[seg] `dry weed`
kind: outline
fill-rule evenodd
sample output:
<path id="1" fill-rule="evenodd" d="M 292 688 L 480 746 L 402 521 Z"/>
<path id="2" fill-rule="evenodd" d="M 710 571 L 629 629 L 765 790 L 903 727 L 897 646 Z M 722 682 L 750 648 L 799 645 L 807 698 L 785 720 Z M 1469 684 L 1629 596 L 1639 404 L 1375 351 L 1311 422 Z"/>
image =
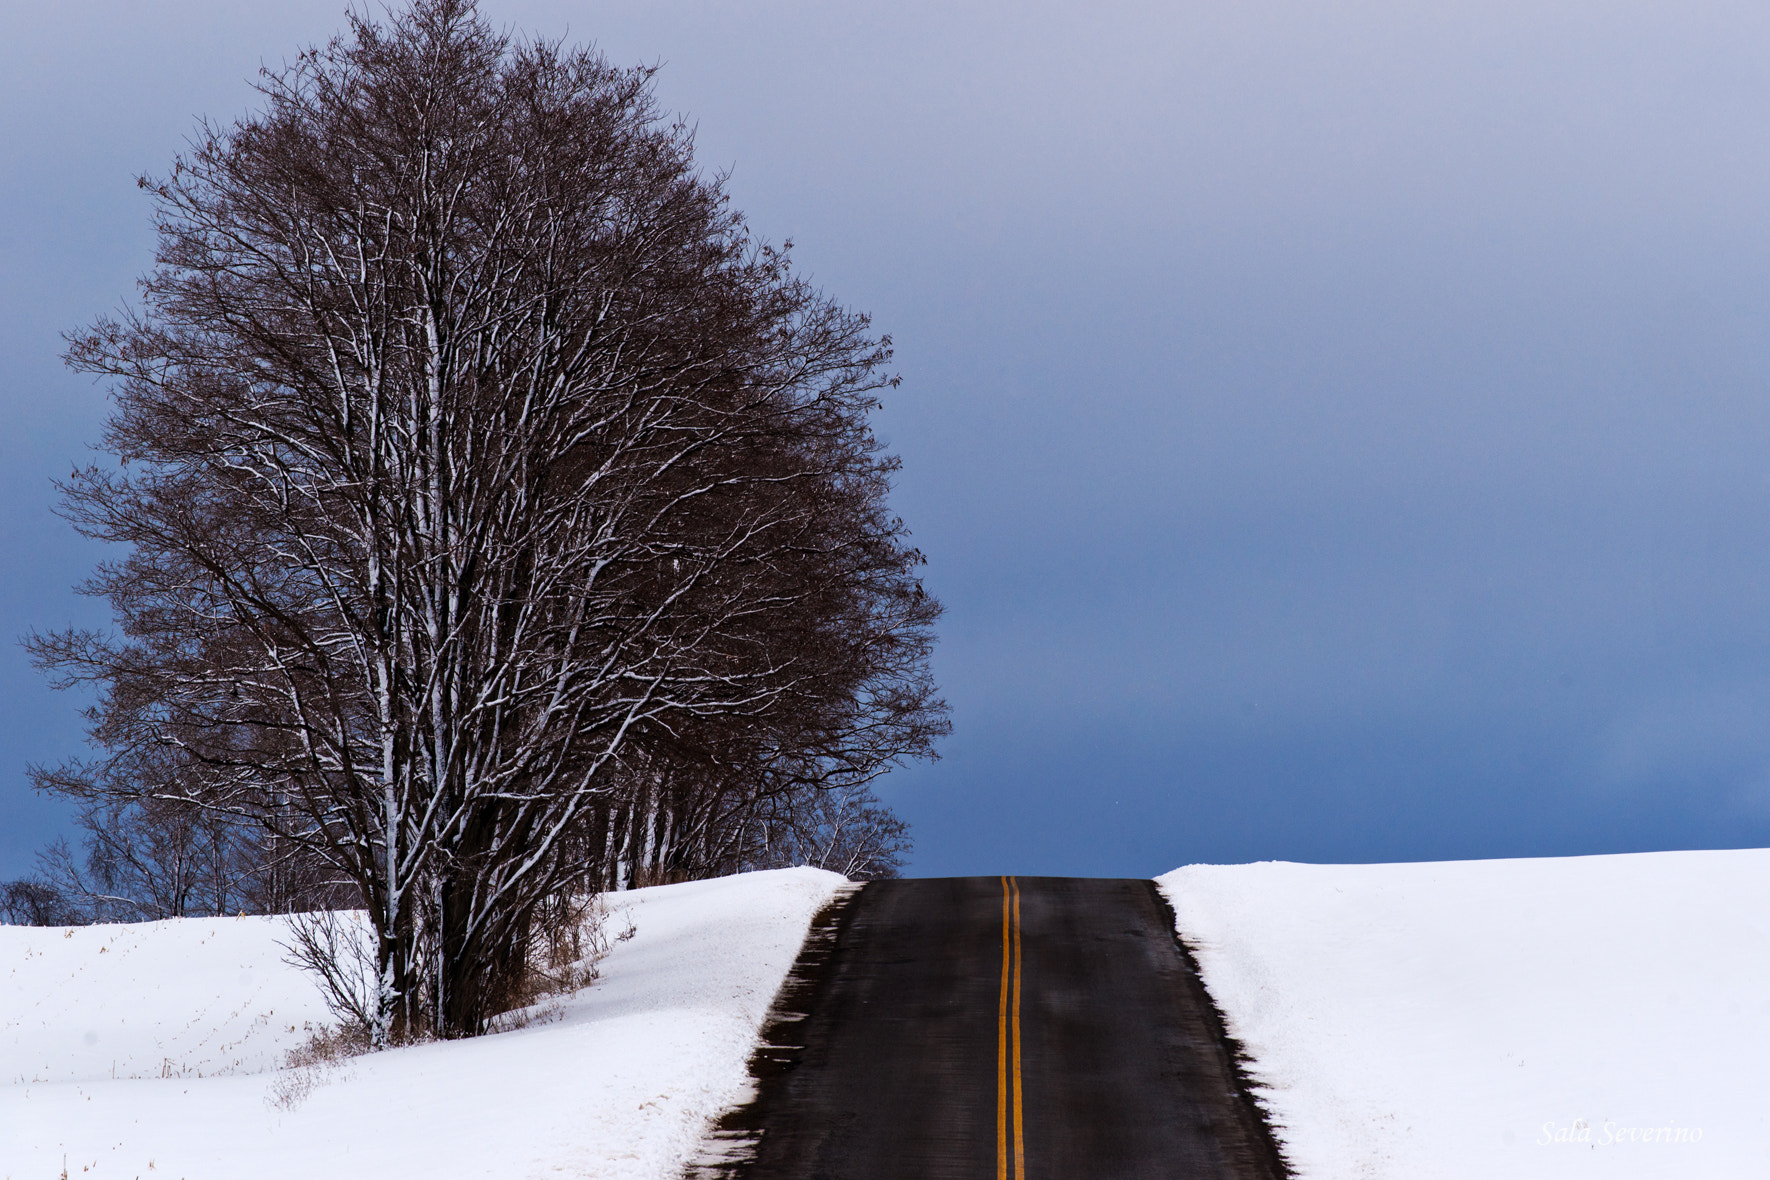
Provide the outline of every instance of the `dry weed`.
<path id="1" fill-rule="evenodd" d="M 600 894 L 567 900 L 541 924 L 544 933 L 532 942 L 528 963 L 519 986 L 506 998 L 488 1031 L 501 1033 L 549 1021 L 558 1017 L 567 996 L 592 984 L 599 976 L 599 965 L 616 944 L 632 938 L 636 930 L 629 916 L 620 930 L 610 931 L 610 913 Z"/>
<path id="2" fill-rule="evenodd" d="M 369 1038 L 366 1028 L 352 1024 L 316 1027 L 308 1024 L 308 1040 L 289 1052 L 271 1085 L 266 1101 L 274 1110 L 291 1111 L 301 1104 L 317 1087 L 326 1083 L 350 1059 L 369 1052 Z"/>

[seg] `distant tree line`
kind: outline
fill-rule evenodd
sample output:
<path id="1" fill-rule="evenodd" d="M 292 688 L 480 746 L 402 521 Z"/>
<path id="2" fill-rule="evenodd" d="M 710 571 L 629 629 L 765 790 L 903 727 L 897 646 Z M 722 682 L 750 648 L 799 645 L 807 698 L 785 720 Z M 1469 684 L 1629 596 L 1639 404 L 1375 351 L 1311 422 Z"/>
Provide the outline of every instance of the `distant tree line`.
<path id="1" fill-rule="evenodd" d="M 119 462 L 77 471 L 63 487 L 65 513 L 83 533 L 123 547 L 85 589 L 110 601 L 118 631 L 34 635 L 33 654 L 59 685 L 91 685 L 94 758 L 35 770 L 37 786 L 80 802 L 85 845 L 48 849 L 38 876 L 0 897 L 12 920 L 103 920 L 361 906 L 373 931 L 373 995 L 363 1016 L 372 1042 L 476 1034 L 521 989 L 534 944 L 586 892 L 798 862 L 887 876 L 909 845 L 904 827 L 866 786 L 893 764 L 930 755 L 947 722 L 927 667 L 938 606 L 916 577 L 922 559 L 885 503 L 895 465 L 868 429 L 891 343 L 793 272 L 786 252 L 752 239 L 716 177 L 695 169 L 690 131 L 660 113 L 646 68 L 615 68 L 594 52 L 497 34 L 466 0 L 422 0 L 381 24 L 357 16 L 348 35 L 262 78 L 263 112 L 228 126 L 205 125 L 165 179 L 142 181 L 157 203 L 158 254 L 139 308 L 70 337 L 69 363 L 110 381 L 115 403 L 104 444 Z"/>

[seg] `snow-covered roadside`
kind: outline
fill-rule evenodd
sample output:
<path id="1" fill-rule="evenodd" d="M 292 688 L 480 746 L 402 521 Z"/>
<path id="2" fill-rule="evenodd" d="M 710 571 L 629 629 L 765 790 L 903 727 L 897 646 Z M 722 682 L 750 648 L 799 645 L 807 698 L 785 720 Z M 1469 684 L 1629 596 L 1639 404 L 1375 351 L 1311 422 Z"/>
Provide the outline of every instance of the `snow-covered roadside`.
<path id="1" fill-rule="evenodd" d="M 242 918 L 59 930 L 0 927 L 0 1179 L 40 1180 L 67 1172 L 76 1176 L 199 1180 L 526 1176 L 665 1178 L 681 1171 L 710 1118 L 746 1091 L 748 1055 L 771 999 L 796 956 L 812 917 L 845 883 L 836 874 L 796 869 L 641 890 L 611 897 L 612 927 L 636 930 L 601 963 L 602 980 L 562 1002 L 557 1018 L 516 1031 L 467 1041 L 412 1047 L 350 1061 L 289 1110 L 270 1102 L 280 1076 L 274 1068 L 326 1015 L 312 982 L 282 961 L 274 920 Z"/>
<path id="2" fill-rule="evenodd" d="M 1291 1160 L 1304 1180 L 1532 1177 L 1760 1177 L 1770 1145 L 1770 849 L 1524 860 L 1345 866 L 1278 863 L 1184 867 L 1159 879 L 1233 1033 L 1246 1044 Z"/>

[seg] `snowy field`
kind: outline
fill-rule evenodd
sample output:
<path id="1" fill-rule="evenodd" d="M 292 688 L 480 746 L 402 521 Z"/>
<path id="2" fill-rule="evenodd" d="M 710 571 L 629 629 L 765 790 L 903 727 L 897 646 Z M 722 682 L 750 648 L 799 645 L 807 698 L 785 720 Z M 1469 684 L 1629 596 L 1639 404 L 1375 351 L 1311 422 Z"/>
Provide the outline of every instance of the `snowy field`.
<path id="1" fill-rule="evenodd" d="M 1770 1125 L 1770 850 L 1368 866 L 1251 865 L 1186 867 L 1160 879 L 1234 1032 L 1248 1045 L 1291 1159 L 1305 1180 L 1537 1177 L 1755 1177 L 1766 1175 Z M 602 962 L 603 979 L 530 1028 L 469 1041 L 401 1049 L 305 1075 L 278 1067 L 327 1015 L 308 976 L 285 964 L 275 921 L 248 917 L 67 930 L 0 927 L 0 1180 L 71 1177 L 205 1180 L 422 1177 L 674 1177 L 694 1151 L 708 1120 L 746 1091 L 746 1060 L 761 1020 L 815 913 L 844 883 L 835 874 L 793 870 L 638 891 L 614 897 L 610 928 L 636 930 Z"/>
<path id="2" fill-rule="evenodd" d="M 1273 863 L 1186 867 L 1160 878 L 1186 938 L 1197 948 L 1207 985 L 1252 1056 L 1290 1158 L 1304 1180 L 1468 1178 L 1758 1178 L 1770 1169 L 1770 849 L 1527 860 L 1348 866 Z"/>
<path id="3" fill-rule="evenodd" d="M 610 928 L 636 931 L 602 960 L 602 980 L 560 1003 L 552 1018 L 517 1031 L 466 1041 L 394 1050 L 302 1077 L 277 1067 L 327 1014 L 309 977 L 284 963 L 278 922 L 263 918 L 211 919 L 73 929 L 0 928 L 0 1179 L 51 1180 L 66 1174 L 86 1180 L 295 1180 L 373 1178 L 667 1177 L 681 1171 L 710 1119 L 744 1094 L 754 1036 L 818 909 L 845 883 L 837 874 L 798 869 L 636 891 L 611 897 Z M 312 1082 L 304 1098 L 278 1100 Z"/>

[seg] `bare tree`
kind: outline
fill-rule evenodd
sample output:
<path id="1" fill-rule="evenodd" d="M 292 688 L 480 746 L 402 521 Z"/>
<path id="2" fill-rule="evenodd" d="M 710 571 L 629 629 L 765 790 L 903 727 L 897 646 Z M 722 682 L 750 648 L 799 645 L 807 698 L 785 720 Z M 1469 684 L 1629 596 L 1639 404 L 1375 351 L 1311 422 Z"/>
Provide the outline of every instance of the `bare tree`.
<path id="1" fill-rule="evenodd" d="M 82 856 L 64 838 L 55 842 L 38 855 L 38 881 L 58 892 L 70 914 L 77 914 L 81 922 L 149 921 L 188 916 L 214 916 L 242 912 L 246 901 L 243 879 L 253 872 L 253 858 L 229 820 L 180 802 L 152 797 L 136 801 L 115 800 L 89 804 L 78 821 L 86 833 Z"/>
<path id="2" fill-rule="evenodd" d="M 612 889 L 692 879 L 758 869 L 811 865 L 867 879 L 896 876 L 912 845 L 906 824 L 872 793 L 868 784 L 874 775 L 854 773 L 852 763 L 841 764 L 848 773 L 836 773 L 832 762 L 811 756 L 801 747 L 789 761 L 779 750 L 772 764 L 731 755 L 688 762 L 657 759 L 653 751 L 643 751 L 639 765 L 626 766 L 627 786 L 608 815 L 600 816 L 595 843 L 607 847 L 605 888 Z"/>
<path id="3" fill-rule="evenodd" d="M 122 466 L 81 470 L 62 490 L 77 528 L 130 549 L 87 586 L 110 600 L 123 635 L 71 632 L 33 638 L 36 657 L 65 683 L 95 681 L 97 761 L 40 772 L 41 785 L 112 799 L 167 798 L 242 824 L 331 868 L 365 901 L 376 941 L 372 1039 L 479 1033 L 520 974 L 548 903 L 607 876 L 593 836 L 654 763 L 739 749 L 750 766 L 789 765 L 806 781 L 864 780 L 894 761 L 928 754 L 945 721 L 926 669 L 936 604 L 921 592 L 903 525 L 884 508 L 892 469 L 867 428 L 890 342 L 792 273 L 785 252 L 752 241 L 714 178 L 696 172 L 688 131 L 659 117 L 646 69 L 615 69 L 594 53 L 497 35 L 466 0 L 421 0 L 383 25 L 353 17 L 351 34 L 263 78 L 264 112 L 228 127 L 206 126 L 165 180 L 142 180 L 158 203 L 159 265 L 143 282 L 144 307 L 71 338 L 70 363 L 115 381 L 106 445 Z M 169 749 L 184 768 L 174 786 L 132 784 L 117 768 Z"/>
<path id="4" fill-rule="evenodd" d="M 36 771 L 39 785 L 80 800 L 76 823 L 84 834 L 78 851 L 62 838 L 40 852 L 34 883 L 57 894 L 60 913 L 76 922 L 121 922 L 248 913 L 261 914 L 337 908 L 357 904 L 357 890 L 299 844 L 276 839 L 260 825 L 203 805 L 190 780 L 201 772 L 182 751 L 171 745 L 149 745 L 119 753 L 98 766 Z"/>
<path id="5" fill-rule="evenodd" d="M 83 924 L 85 920 L 81 913 L 71 908 L 57 889 L 38 878 L 23 878 L 0 883 L 0 924 L 32 926 L 58 926 Z"/>

